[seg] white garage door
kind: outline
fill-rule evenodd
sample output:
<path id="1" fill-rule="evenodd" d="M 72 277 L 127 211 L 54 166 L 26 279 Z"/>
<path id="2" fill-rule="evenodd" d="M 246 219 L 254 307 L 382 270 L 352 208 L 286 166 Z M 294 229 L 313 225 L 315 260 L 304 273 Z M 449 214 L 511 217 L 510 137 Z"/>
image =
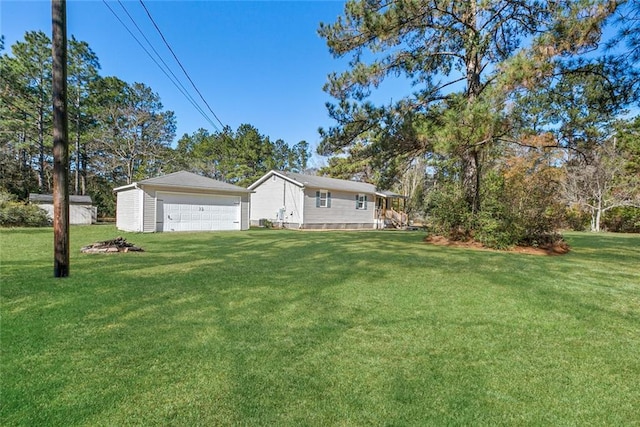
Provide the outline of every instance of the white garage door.
<path id="1" fill-rule="evenodd" d="M 241 211 L 240 196 L 221 196 L 199 195 L 164 193 L 158 193 L 157 198 L 157 229 L 164 231 L 241 230 Z"/>

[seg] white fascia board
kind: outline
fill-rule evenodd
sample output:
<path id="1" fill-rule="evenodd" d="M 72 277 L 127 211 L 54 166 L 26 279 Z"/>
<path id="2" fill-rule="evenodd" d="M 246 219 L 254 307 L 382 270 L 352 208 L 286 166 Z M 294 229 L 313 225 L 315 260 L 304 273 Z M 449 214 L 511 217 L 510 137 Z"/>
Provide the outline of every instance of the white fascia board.
<path id="1" fill-rule="evenodd" d="M 260 185 L 272 176 L 275 175 L 282 179 L 295 185 L 301 188 L 305 188 L 303 184 L 284 175 L 275 170 L 271 170 L 262 177 L 248 187 L 248 189 L 253 191 L 256 187 Z"/>
<path id="2" fill-rule="evenodd" d="M 137 188 L 137 183 L 134 182 L 134 183 L 122 186 L 115 188 L 111 191 L 116 192 L 132 189 Z"/>
<path id="3" fill-rule="evenodd" d="M 252 190 L 261 184 L 272 175 L 274 171 L 273 170 L 268 172 L 260 178 L 255 182 L 248 187 L 249 190 Z"/>

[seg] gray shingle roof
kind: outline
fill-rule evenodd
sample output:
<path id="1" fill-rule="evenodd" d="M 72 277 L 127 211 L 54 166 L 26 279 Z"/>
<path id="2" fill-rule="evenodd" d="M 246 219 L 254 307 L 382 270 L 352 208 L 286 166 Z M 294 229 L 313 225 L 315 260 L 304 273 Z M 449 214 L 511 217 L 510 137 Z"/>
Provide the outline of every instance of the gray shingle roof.
<path id="1" fill-rule="evenodd" d="M 358 193 L 375 193 L 376 189 L 375 185 L 367 183 L 332 178 L 319 176 L 307 175 L 290 172 L 277 172 L 295 181 L 308 188 L 314 188 L 338 191 L 342 191 Z"/>
<path id="2" fill-rule="evenodd" d="M 382 196 L 384 197 L 391 198 L 405 198 L 405 196 L 403 196 L 397 193 L 387 190 L 382 190 L 384 191 L 378 191 L 377 193 Z"/>
<path id="3" fill-rule="evenodd" d="M 374 193 L 380 196 L 388 198 L 403 198 L 404 196 L 388 191 L 381 191 L 377 190 L 375 185 L 367 183 L 319 176 L 301 174 L 292 172 L 276 171 L 272 170 L 255 182 L 249 186 L 249 190 L 252 190 L 263 183 L 267 179 L 275 174 L 301 187 L 326 190 L 341 191 L 356 193 Z"/>
<path id="4" fill-rule="evenodd" d="M 53 194 L 42 194 L 30 193 L 29 196 L 29 201 L 32 203 L 53 203 Z M 91 197 L 87 195 L 69 195 L 69 204 L 82 204 L 91 205 L 92 201 Z"/>
<path id="5" fill-rule="evenodd" d="M 139 185 L 149 185 L 187 189 L 194 188 L 220 191 L 227 192 L 251 192 L 245 188 L 206 177 L 185 171 L 181 171 L 162 176 L 143 180 L 138 182 Z"/>

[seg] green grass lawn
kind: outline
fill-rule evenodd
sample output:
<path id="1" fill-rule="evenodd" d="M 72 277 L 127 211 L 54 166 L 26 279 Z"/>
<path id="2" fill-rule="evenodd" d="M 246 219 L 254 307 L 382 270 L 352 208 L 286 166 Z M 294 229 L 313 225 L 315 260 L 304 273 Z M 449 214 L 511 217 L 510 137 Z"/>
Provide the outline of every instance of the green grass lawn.
<path id="1" fill-rule="evenodd" d="M 333 425 L 350 426 L 373 425 L 640 425 L 640 235 L 568 234 L 573 249 L 568 255 L 549 257 L 432 246 L 422 243 L 422 232 L 304 232 L 256 229 L 247 232 L 136 234 L 117 232 L 111 225 L 71 228 L 71 277 L 53 279 L 53 233 L 51 229 L 0 230 L 1 294 L 1 391 L 0 424 L 5 425 Z M 142 253 L 112 254 L 81 254 L 81 246 L 120 235 L 146 250 Z"/>

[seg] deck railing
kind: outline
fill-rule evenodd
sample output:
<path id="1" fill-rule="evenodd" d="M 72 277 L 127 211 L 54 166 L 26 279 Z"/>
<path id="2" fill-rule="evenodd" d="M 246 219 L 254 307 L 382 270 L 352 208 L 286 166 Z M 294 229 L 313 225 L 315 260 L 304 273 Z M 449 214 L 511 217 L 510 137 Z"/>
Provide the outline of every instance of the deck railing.
<path id="1" fill-rule="evenodd" d="M 408 225 L 408 217 L 407 213 L 395 211 L 394 209 L 385 209 L 379 212 L 378 218 L 384 219 L 386 223 L 387 222 L 391 223 L 395 227 L 403 227 Z"/>

